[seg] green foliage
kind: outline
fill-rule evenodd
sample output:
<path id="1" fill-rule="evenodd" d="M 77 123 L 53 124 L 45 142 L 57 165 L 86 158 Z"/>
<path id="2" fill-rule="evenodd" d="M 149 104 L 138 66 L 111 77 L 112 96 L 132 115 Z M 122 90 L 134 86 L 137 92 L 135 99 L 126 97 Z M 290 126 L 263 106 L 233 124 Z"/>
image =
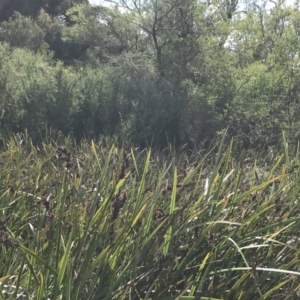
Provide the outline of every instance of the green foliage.
<path id="1" fill-rule="evenodd" d="M 121 90 L 120 85 L 125 83 L 123 82 L 120 84 L 118 74 L 113 70 L 104 66 L 101 68 L 92 68 L 90 67 L 74 71 L 78 74 L 76 85 L 76 96 L 77 98 L 75 106 L 76 110 L 73 115 L 73 133 L 78 137 L 88 136 L 91 137 L 106 133 L 107 134 L 114 134 L 120 125 L 121 119 L 120 111 L 126 111 L 122 108 L 126 105 L 123 101 L 120 91 Z"/>
<path id="2" fill-rule="evenodd" d="M 47 45 L 44 40 L 44 33 L 42 29 L 29 17 L 23 17 L 20 13 L 16 12 L 13 17 L 9 21 L 1 23 L 1 28 L 0 41 L 9 43 L 12 47 L 21 47 L 29 49 L 35 52 L 47 50 Z"/>
<path id="3" fill-rule="evenodd" d="M 299 183 L 299 84 L 300 14 L 296 6 L 286 6 L 282 0 L 270 10 L 255 4 L 247 6 L 247 11 L 238 11 L 237 2 L 184 0 L 148 1 L 122 1 L 113 7 L 91 6 L 85 1 L 13 1 L 0 3 L 0 125 L 1 129 L 0 220 L 0 298 L 15 299 L 22 295 L 34 299 L 287 299 L 299 297 L 299 269 L 297 229 L 299 225 L 299 203 L 297 194 Z M 210 145 L 217 140 L 209 152 L 191 151 L 197 145 Z M 256 160 L 249 159 L 254 152 L 240 152 L 242 148 L 254 149 Z M 226 150 L 224 143 L 236 136 L 235 148 L 230 141 Z M 4 129 L 18 134 L 5 138 Z M 122 141 L 124 145 L 119 149 L 111 140 Z M 138 151 L 150 145 L 152 149 Z"/>
<path id="4" fill-rule="evenodd" d="M 61 16 L 57 17 L 52 17 L 42 9 L 41 10 L 35 20 L 30 17 L 26 17 L 17 12 L 7 21 L 2 22 L 0 28 L 0 41 L 9 43 L 12 47 L 20 47 L 29 49 L 35 52 L 53 52 L 53 59 L 59 59 L 65 61 L 68 65 L 74 59 L 82 55 L 84 47 L 79 45 L 78 43 L 74 43 L 67 41 L 63 41 L 62 37 L 67 29 L 65 20 Z"/>
<path id="5" fill-rule="evenodd" d="M 16 0 L 2 0 L 0 8 L 0 22 L 7 21 L 17 12 L 25 16 L 30 17 L 36 18 L 42 8 L 45 12 L 53 16 L 63 16 L 67 10 L 69 8 L 75 4 L 82 3 L 87 3 L 87 0 L 42 0 L 44 1 L 38 0 L 28 0 L 24 1 Z"/>
<path id="6" fill-rule="evenodd" d="M 297 81 L 299 77 L 298 66 L 298 57 L 299 41 L 292 21 L 299 13 L 291 9 L 278 6 L 271 13 L 261 12 L 257 13 L 253 12 L 237 23 L 237 31 L 231 36 L 236 44 L 235 48 L 239 57 L 238 63 L 240 67 L 235 69 L 237 92 L 232 103 L 231 109 L 234 114 L 229 117 L 235 125 L 234 132 L 246 140 L 248 144 L 276 144 L 282 129 L 288 130 L 291 140 L 298 130 L 299 122 L 297 113 L 299 92 Z"/>
<path id="7" fill-rule="evenodd" d="M 25 49 L 11 48 L 6 44 L 2 44 L 0 48 L 3 58 L 2 64 L 1 81 L 2 90 L 1 97 L 1 109 L 2 113 L 1 118 L 1 123 L 7 127 L 11 127 L 12 130 L 21 130 L 26 127 L 32 133 L 36 132 L 47 124 L 56 127 L 54 122 L 48 116 L 48 112 L 56 114 L 61 110 L 57 106 L 60 100 L 56 95 L 65 96 L 60 89 L 60 78 L 58 76 L 62 71 L 66 76 L 68 71 L 63 68 L 62 64 L 52 64 L 51 57 L 44 56 L 41 54 L 35 54 Z M 68 107 L 67 97 L 65 97 L 63 105 Z M 66 121 L 66 118 L 60 118 L 61 122 Z"/>
<path id="8" fill-rule="evenodd" d="M 253 299 L 289 299 L 299 294 L 299 243 L 296 233 L 300 223 L 297 191 L 299 184 L 299 146 L 294 154 L 289 150 L 284 136 L 283 151 L 276 153 L 265 153 L 254 161 L 237 161 L 231 156 L 232 144 L 226 149 L 222 140 L 207 153 L 193 152 L 189 156 L 168 146 L 169 155 L 149 150 L 137 151 L 126 146 L 119 148 L 106 138 L 96 142 L 83 140 L 78 145 L 70 138 L 55 140 L 50 136 L 38 146 L 34 147 L 28 135 L 16 135 L 5 139 L 0 158 L 1 168 L 0 193 L 1 205 L 0 228 L 0 294 L 2 298 L 15 298 L 19 295 L 25 295 L 30 299 L 134 299 Z"/>
<path id="9" fill-rule="evenodd" d="M 26 128 L 30 134 L 36 137 L 42 136 L 46 128 L 50 127 L 54 130 L 67 134 L 72 132 L 78 138 L 85 136 L 95 136 L 106 133 L 113 134 L 120 128 L 121 116 L 120 112 L 127 111 L 121 93 L 124 84 L 114 70 L 106 67 L 98 68 L 66 68 L 61 62 L 53 63 L 51 57 L 41 54 L 35 54 L 25 49 L 12 48 L 6 44 L 1 44 L 0 53 L 2 59 L 1 64 L 0 84 L 2 89 L 1 98 L 1 125 L 13 131 L 21 131 Z"/>
<path id="10" fill-rule="evenodd" d="M 12 47 L 2 45 L 3 65 L 1 85 L 2 108 L 2 123 L 16 132 L 28 129 L 31 134 L 38 128 L 50 127 L 63 133 L 73 133 L 77 138 L 98 136 L 102 134 L 117 135 L 143 147 L 150 144 L 163 148 L 170 142 L 180 145 L 186 143 L 191 147 L 200 142 L 210 141 L 227 129 L 230 137 L 237 137 L 240 147 L 275 146 L 283 129 L 287 134 L 287 140 L 295 142 L 299 134 L 300 121 L 298 112 L 300 95 L 299 84 L 299 10 L 280 2 L 271 11 L 257 5 L 249 6 L 247 11 L 239 11 L 233 2 L 230 7 L 227 1 L 213 1 L 210 5 L 194 0 L 169 0 L 164 2 L 150 1 L 126 1 L 114 6 L 94 6 L 78 1 L 60 1 L 53 3 L 46 10 L 41 4 L 38 14 L 16 12 L 10 19 L 0 24 L 0 40 Z M 65 11 L 61 15 L 48 11 Z"/>

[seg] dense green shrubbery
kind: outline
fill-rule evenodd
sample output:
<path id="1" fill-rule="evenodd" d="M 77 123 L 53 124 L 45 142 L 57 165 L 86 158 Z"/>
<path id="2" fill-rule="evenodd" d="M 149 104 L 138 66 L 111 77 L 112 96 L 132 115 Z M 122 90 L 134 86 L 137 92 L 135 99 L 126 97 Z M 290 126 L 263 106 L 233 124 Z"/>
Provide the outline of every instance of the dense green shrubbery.
<path id="1" fill-rule="evenodd" d="M 120 123 L 119 112 L 124 104 L 118 101 L 118 82 L 114 78 L 114 71 L 105 67 L 96 69 L 88 68 L 83 69 L 65 68 L 61 62 L 53 63 L 51 58 L 41 54 L 36 54 L 24 49 L 12 48 L 3 43 L 0 47 L 0 54 L 2 58 L 1 65 L 0 83 L 2 88 L 1 99 L 1 125 L 13 131 L 22 131 L 26 128 L 31 135 L 42 134 L 48 126 L 55 130 L 67 134 L 73 132 L 76 137 L 89 136 L 96 136 L 101 133 L 111 133 Z"/>
<path id="2" fill-rule="evenodd" d="M 194 0 L 171 0 L 167 6 L 153 6 L 147 2 L 122 10 L 112 7 L 81 5 L 74 6 L 62 15 L 49 15 L 42 9 L 38 15 L 24 16 L 17 12 L 8 19 L 0 24 L 0 45 L 1 67 L 0 82 L 1 112 L 0 116 L 1 126 L 16 132 L 27 130 L 32 135 L 43 137 L 46 127 L 65 134 L 71 133 L 79 139 L 83 137 L 96 137 L 102 134 L 121 137 L 141 146 L 152 144 L 163 148 L 170 142 L 180 145 L 187 143 L 191 145 L 211 140 L 228 128 L 228 135 L 237 137 L 241 147 L 258 147 L 277 144 L 282 130 L 286 130 L 289 141 L 296 141 L 299 134 L 299 63 L 299 11 L 280 3 L 271 11 L 251 7 L 245 16 L 235 8 L 225 17 L 223 9 L 211 12 L 209 7 Z M 57 7 L 58 11 L 67 5 L 63 0 Z M 223 3 L 224 11 L 230 9 Z"/>

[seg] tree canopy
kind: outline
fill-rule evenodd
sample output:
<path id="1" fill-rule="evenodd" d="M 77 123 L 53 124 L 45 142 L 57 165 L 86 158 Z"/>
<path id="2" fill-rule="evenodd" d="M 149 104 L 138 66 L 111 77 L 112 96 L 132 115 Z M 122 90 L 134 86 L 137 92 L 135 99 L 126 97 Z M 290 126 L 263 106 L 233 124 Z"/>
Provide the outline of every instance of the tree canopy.
<path id="1" fill-rule="evenodd" d="M 242 7 L 238 0 L 226 1 L 171 0 L 111 1 L 111 5 L 92 6 L 86 1 L 30 1 L 4 0 L 0 2 L 1 108 L 1 125 L 15 131 L 51 127 L 64 133 L 72 133 L 78 137 L 95 137 L 101 134 L 118 135 L 140 145 L 151 143 L 162 146 L 169 142 L 192 144 L 210 140 L 228 129 L 229 136 L 236 136 L 243 147 L 252 147 L 276 144 L 283 129 L 291 140 L 296 140 L 299 134 L 299 53 L 300 13 L 296 5 L 292 6 L 281 1 L 268 7 L 252 2 Z"/>
<path id="2" fill-rule="evenodd" d="M 88 0 L 25 0 L 27 1 L 19 0 L 0 0 L 0 22 L 7 21 L 17 12 L 25 16 L 35 18 L 39 15 L 40 10 L 43 9 L 44 11 L 52 16 L 65 16 L 67 10 L 71 7 L 76 4 L 85 3 L 83 4 L 88 4 Z"/>

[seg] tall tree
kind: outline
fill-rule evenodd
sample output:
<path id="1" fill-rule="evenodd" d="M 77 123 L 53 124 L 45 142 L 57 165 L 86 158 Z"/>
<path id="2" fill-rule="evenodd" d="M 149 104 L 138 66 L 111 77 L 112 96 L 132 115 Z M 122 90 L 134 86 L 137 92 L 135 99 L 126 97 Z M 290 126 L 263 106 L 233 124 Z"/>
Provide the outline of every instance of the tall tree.
<path id="1" fill-rule="evenodd" d="M 34 18 L 38 16 L 40 10 L 42 9 L 46 12 L 52 16 L 65 16 L 67 9 L 71 7 L 75 4 L 82 3 L 88 3 L 88 0 L 0 0 L 0 22 L 4 21 L 8 21 L 13 15 L 16 11 L 25 16 L 30 16 Z"/>

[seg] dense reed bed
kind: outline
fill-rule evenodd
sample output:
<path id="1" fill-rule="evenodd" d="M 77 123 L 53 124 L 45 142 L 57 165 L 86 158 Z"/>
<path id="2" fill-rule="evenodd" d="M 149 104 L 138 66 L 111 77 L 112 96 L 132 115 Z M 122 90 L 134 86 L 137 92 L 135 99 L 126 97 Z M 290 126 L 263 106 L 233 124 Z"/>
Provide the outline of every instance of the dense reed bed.
<path id="1" fill-rule="evenodd" d="M 54 141 L 49 138 L 38 146 L 34 146 L 26 135 L 22 136 L 17 135 L 5 141 L 0 156 L 0 299 L 166 299 L 300 299 L 299 233 L 300 213 L 299 193 L 300 179 L 299 147 L 291 154 L 285 141 L 281 152 L 274 154 L 271 150 L 263 153 L 255 159 L 235 159 L 232 154 L 232 144 L 225 146 L 222 140 L 208 152 L 196 151 L 189 153 L 176 151 L 171 147 L 161 152 L 124 147 L 117 147 L 107 140 L 76 142 L 69 138 Z"/>

